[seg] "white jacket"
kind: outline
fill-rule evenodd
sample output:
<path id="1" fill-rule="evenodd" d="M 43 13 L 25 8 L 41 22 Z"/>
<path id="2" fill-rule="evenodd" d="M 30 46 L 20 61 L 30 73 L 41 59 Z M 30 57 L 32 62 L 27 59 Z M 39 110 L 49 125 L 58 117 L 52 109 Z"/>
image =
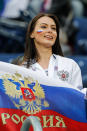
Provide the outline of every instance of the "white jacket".
<path id="1" fill-rule="evenodd" d="M 31 71 L 33 75 L 34 72 L 34 74 L 43 78 L 43 76 L 46 80 L 47 78 L 51 80 L 52 79 L 56 79 L 57 82 L 61 82 L 70 84 L 73 87 L 81 90 L 83 87 L 81 73 L 81 71 L 77 63 L 73 60 L 69 58 L 64 57 L 57 55 L 55 55 L 53 54 L 50 59 L 48 69 L 47 68 L 48 72 L 46 74 L 45 70 L 37 63 L 33 64 L 29 67 L 30 73 Z"/>

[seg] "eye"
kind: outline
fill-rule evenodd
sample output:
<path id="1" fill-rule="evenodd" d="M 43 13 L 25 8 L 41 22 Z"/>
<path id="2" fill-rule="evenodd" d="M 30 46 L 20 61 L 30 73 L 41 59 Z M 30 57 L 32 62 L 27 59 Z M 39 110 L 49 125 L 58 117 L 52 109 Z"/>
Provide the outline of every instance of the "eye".
<path id="1" fill-rule="evenodd" d="M 47 27 L 43 25 L 43 26 L 40 27 L 44 29 Z"/>
<path id="2" fill-rule="evenodd" d="M 56 31 L 56 27 L 52 27 L 52 30 Z"/>

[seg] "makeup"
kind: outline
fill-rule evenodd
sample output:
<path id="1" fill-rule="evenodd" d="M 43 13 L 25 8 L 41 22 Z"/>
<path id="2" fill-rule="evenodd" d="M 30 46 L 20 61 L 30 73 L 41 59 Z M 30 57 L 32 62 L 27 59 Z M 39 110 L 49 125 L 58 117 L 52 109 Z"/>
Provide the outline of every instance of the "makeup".
<path id="1" fill-rule="evenodd" d="M 43 32 L 43 30 L 37 30 L 37 33 L 39 33 Z"/>

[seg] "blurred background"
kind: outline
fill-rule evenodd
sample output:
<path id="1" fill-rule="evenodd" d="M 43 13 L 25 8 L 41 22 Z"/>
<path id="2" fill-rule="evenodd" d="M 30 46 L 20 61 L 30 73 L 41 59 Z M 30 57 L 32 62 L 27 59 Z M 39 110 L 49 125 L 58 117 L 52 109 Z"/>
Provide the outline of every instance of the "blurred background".
<path id="1" fill-rule="evenodd" d="M 78 63 L 80 67 L 82 72 L 82 76 L 83 82 L 84 87 L 87 87 L 87 0 L 0 0 L 0 61 L 8 62 L 11 63 L 18 64 L 18 61 L 21 61 L 24 53 L 25 43 L 26 34 L 27 26 L 31 19 L 39 13 L 42 12 L 51 13 L 55 14 L 58 18 L 60 23 L 60 41 L 63 52 L 66 57 L 69 57 L 73 59 Z"/>

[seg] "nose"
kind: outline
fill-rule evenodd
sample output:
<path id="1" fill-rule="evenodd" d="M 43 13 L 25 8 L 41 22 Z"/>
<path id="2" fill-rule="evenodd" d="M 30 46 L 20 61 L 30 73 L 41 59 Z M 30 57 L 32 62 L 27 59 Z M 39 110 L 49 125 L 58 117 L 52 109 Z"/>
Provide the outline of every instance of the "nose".
<path id="1" fill-rule="evenodd" d="M 52 30 L 49 26 L 48 31 L 50 33 L 52 33 Z"/>

